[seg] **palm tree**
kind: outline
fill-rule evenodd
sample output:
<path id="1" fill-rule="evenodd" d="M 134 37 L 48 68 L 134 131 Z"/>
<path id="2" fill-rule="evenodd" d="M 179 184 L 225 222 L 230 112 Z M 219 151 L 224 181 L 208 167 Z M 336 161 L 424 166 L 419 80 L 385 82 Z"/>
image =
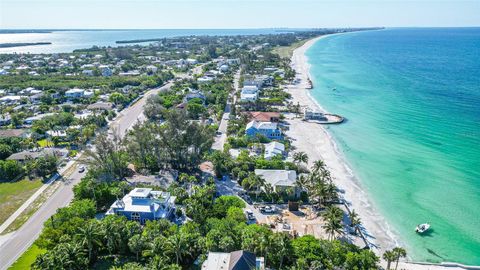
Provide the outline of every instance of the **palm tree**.
<path id="1" fill-rule="evenodd" d="M 326 166 L 324 162 L 321 160 L 317 160 L 313 162 L 313 171 L 316 172 L 324 171 Z"/>
<path id="2" fill-rule="evenodd" d="M 108 250 L 110 255 L 112 255 L 118 247 L 120 247 L 121 243 L 118 243 L 122 241 L 122 239 L 121 241 L 122 236 L 119 230 L 118 225 L 119 224 L 111 222 L 104 224 L 106 225 L 104 230 L 105 236 L 104 234 L 106 246 Z"/>
<path id="3" fill-rule="evenodd" d="M 274 189 L 273 187 L 270 183 L 266 183 L 263 187 L 265 192 L 267 196 L 268 197 L 270 198 L 272 203 L 273 203 L 274 196 L 273 198 Z"/>
<path id="4" fill-rule="evenodd" d="M 128 246 L 131 252 L 135 253 L 136 257 L 137 262 L 139 258 L 139 253 L 143 250 L 143 246 L 144 246 L 143 240 L 139 234 L 134 234 L 128 241 Z"/>
<path id="5" fill-rule="evenodd" d="M 396 255 L 393 251 L 389 250 L 387 250 L 383 255 L 383 259 L 387 261 L 387 268 L 385 269 L 389 270 L 390 268 L 391 262 L 396 260 Z"/>
<path id="6" fill-rule="evenodd" d="M 329 202 L 330 203 L 335 201 L 338 199 L 337 188 L 333 183 L 327 183 L 325 186 L 325 201 Z"/>
<path id="7" fill-rule="evenodd" d="M 179 262 L 182 258 L 187 252 L 187 240 L 182 232 L 178 232 L 167 238 L 166 247 L 168 251 L 169 252 L 175 254 L 176 262 L 176 264 L 179 264 Z"/>
<path id="8" fill-rule="evenodd" d="M 354 227 L 354 233 L 356 234 L 359 229 L 359 227 L 361 224 L 361 220 L 358 215 L 355 211 L 354 209 L 353 209 L 350 214 L 350 225 L 353 229 Z"/>
<path id="9" fill-rule="evenodd" d="M 308 163 L 308 159 L 309 159 L 307 154 L 304 152 L 298 152 L 294 154 L 293 157 L 294 162 L 295 162 L 299 164 L 299 163 L 303 163 L 307 164 Z"/>
<path id="10" fill-rule="evenodd" d="M 308 190 L 308 181 L 307 176 L 306 178 L 303 174 L 299 176 L 296 182 L 297 187 L 301 190 Z"/>
<path id="11" fill-rule="evenodd" d="M 148 249 L 145 250 L 145 256 L 153 257 L 154 259 L 155 260 L 161 257 L 161 254 L 164 254 L 166 243 L 166 238 L 163 236 L 157 236 L 159 237 L 155 237 L 153 241 L 148 245 Z"/>
<path id="12" fill-rule="evenodd" d="M 312 188 L 312 194 L 318 201 L 319 207 L 323 206 L 327 200 L 328 196 L 328 194 L 327 185 L 322 181 L 318 181 L 320 182 L 316 182 Z"/>
<path id="13" fill-rule="evenodd" d="M 99 230 L 100 229 L 98 225 L 97 226 L 97 221 L 94 220 L 89 222 L 84 226 L 79 229 L 79 233 L 77 233 L 77 238 L 78 236 L 81 242 L 80 243 L 85 247 L 86 245 L 88 252 L 88 256 L 89 262 L 92 262 L 92 257 L 94 248 L 101 245 L 100 238 L 101 240 L 101 234 Z"/>
<path id="14" fill-rule="evenodd" d="M 397 270 L 398 265 L 400 257 L 401 258 L 406 257 L 407 253 L 405 249 L 400 247 L 397 247 L 392 250 L 395 255 L 396 263 L 395 270 Z"/>
<path id="15" fill-rule="evenodd" d="M 287 256 L 289 251 L 288 246 L 289 241 L 288 237 L 289 236 L 284 233 L 279 233 L 281 234 L 275 234 L 274 237 L 274 241 L 279 247 L 278 251 L 277 249 L 277 254 L 280 258 L 279 266 L 278 269 L 282 269 L 282 266 L 285 256 Z"/>
<path id="16" fill-rule="evenodd" d="M 326 223 L 322 226 L 326 231 L 329 235 L 329 240 L 333 240 L 336 234 L 340 235 L 343 234 L 343 230 L 342 221 L 343 213 L 341 209 L 337 207 L 333 206 L 329 206 L 323 216 L 324 218 Z"/>

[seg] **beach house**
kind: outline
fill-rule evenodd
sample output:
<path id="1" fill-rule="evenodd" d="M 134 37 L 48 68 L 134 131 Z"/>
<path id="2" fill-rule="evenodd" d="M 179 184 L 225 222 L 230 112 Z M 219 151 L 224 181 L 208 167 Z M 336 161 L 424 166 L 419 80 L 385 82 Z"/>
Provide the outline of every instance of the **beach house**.
<path id="1" fill-rule="evenodd" d="M 283 138 L 281 130 L 278 127 L 277 123 L 269 122 L 261 122 L 253 120 L 247 124 L 245 131 L 246 136 L 254 137 L 260 135 L 262 135 L 269 139 L 281 139 Z"/>
<path id="2" fill-rule="evenodd" d="M 240 100 L 240 101 L 245 102 L 253 102 L 257 100 L 258 99 L 259 89 L 257 86 L 251 85 L 247 85 L 249 86 L 244 86 L 241 91 Z"/>
<path id="3" fill-rule="evenodd" d="M 282 156 L 283 159 L 283 157 L 285 152 L 285 148 L 284 144 L 274 141 L 265 145 L 264 159 L 269 160 L 276 156 Z"/>
<path id="4" fill-rule="evenodd" d="M 115 201 L 107 212 L 106 215 L 120 215 L 125 217 L 130 220 L 137 221 L 144 225 L 147 220 L 170 219 L 173 217 L 175 208 L 175 196 L 171 196 L 169 192 L 154 191 L 150 188 L 135 188 L 121 199 Z"/>
<path id="5" fill-rule="evenodd" d="M 207 260 L 204 261 L 202 265 L 202 270 L 264 270 L 265 268 L 264 257 L 258 257 L 253 253 L 248 251 L 238 250 L 240 251 L 229 252 L 231 253 L 217 252 L 209 252 Z"/>
<path id="6" fill-rule="evenodd" d="M 296 187 L 296 183 L 297 177 L 296 171 L 292 170 L 272 170 L 256 169 L 254 173 L 264 179 L 266 183 L 270 184 L 273 188 L 275 192 L 279 192 L 286 191 L 292 188 L 297 196 L 300 194 L 300 190 Z"/>
<path id="7" fill-rule="evenodd" d="M 249 120 L 253 120 L 261 122 L 279 122 L 280 120 L 280 113 L 278 112 L 260 112 L 256 111 L 258 112 L 246 112 L 247 116 Z"/>
<path id="8" fill-rule="evenodd" d="M 305 108 L 304 111 L 304 120 L 311 120 L 326 121 L 327 119 L 324 114 L 323 112 L 315 111 L 311 110 L 307 108 Z"/>

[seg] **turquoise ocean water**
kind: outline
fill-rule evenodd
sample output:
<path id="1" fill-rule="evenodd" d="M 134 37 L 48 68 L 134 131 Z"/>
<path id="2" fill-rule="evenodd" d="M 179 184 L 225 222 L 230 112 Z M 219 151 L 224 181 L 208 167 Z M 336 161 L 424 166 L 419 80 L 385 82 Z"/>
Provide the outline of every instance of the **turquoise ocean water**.
<path id="1" fill-rule="evenodd" d="M 480 265 L 480 28 L 444 28 L 440 29 L 391 29 L 335 35 L 320 40 L 307 51 L 314 87 L 311 94 L 326 110 L 345 116 L 348 120 L 345 124 L 328 127 L 356 175 L 367 191 L 376 207 L 394 229 L 413 260 L 430 262 L 453 261 L 468 264 Z M 432 231 L 424 236 L 415 235 L 414 229 L 417 223 L 431 222 Z"/>

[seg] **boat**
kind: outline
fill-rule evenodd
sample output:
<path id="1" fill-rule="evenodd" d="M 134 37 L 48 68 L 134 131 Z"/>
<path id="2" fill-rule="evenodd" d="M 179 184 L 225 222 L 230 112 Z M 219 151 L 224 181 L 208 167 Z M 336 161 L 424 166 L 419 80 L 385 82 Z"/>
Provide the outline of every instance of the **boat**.
<path id="1" fill-rule="evenodd" d="M 425 232 L 430 229 L 430 224 L 428 223 L 425 223 L 417 225 L 416 230 L 415 228 L 415 232 L 420 233 L 420 234 Z"/>

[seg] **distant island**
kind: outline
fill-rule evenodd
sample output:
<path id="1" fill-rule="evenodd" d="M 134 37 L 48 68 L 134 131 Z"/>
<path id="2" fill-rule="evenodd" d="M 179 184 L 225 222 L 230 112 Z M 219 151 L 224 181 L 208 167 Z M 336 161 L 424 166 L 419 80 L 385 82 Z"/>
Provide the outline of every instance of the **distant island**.
<path id="1" fill-rule="evenodd" d="M 166 38 L 153 38 L 151 39 L 141 39 L 127 40 L 123 40 L 117 41 L 114 43 L 120 44 L 137 43 L 152 42 L 164 40 Z"/>
<path id="2" fill-rule="evenodd" d="M 49 30 L 45 29 L 46 30 L 36 29 L 2 29 L 4 30 L 0 30 L 0 34 L 16 34 L 33 33 L 50 33 L 53 31 Z"/>
<path id="3" fill-rule="evenodd" d="M 53 43 L 49 42 L 33 42 L 29 43 L 0 43 L 0 48 L 9 48 L 14 47 L 31 46 L 46 45 L 50 45 Z"/>

